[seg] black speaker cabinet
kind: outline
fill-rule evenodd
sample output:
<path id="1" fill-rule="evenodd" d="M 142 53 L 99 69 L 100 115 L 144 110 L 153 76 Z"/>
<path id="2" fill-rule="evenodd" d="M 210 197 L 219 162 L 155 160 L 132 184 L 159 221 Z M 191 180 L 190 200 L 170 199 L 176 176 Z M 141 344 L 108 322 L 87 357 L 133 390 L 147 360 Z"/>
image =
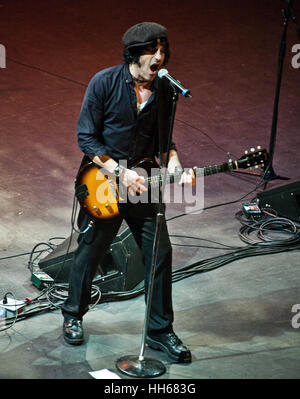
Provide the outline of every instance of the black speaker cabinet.
<path id="1" fill-rule="evenodd" d="M 300 221 L 300 182 L 296 182 L 290 184 L 272 189 L 262 192 L 257 195 L 259 202 L 260 207 L 265 208 L 269 207 L 273 209 L 277 212 L 279 216 L 285 217 L 298 222 Z"/>
<path id="2" fill-rule="evenodd" d="M 97 271 L 94 279 L 93 284 L 99 287 L 102 292 L 124 292 L 132 289 L 144 280 L 144 266 L 141 253 L 129 228 L 122 225 L 118 234 L 108 250 L 105 254 L 101 264 L 99 263 Z M 71 236 L 58 246 L 48 255 L 39 262 L 39 268 L 53 278 L 56 283 L 68 283 L 68 279 L 74 253 L 77 248 L 77 243 L 78 233 L 74 232 Z"/>

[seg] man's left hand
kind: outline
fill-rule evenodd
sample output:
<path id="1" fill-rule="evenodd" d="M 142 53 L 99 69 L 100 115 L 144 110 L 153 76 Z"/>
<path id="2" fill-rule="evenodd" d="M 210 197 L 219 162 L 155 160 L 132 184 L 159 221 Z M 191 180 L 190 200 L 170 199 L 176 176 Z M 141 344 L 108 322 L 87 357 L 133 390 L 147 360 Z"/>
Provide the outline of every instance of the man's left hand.
<path id="1" fill-rule="evenodd" d="M 196 177 L 194 172 L 193 169 L 189 169 L 189 171 L 188 172 L 184 171 L 181 176 L 180 180 L 178 184 L 183 185 L 183 184 L 193 186 L 195 186 L 196 182 Z"/>

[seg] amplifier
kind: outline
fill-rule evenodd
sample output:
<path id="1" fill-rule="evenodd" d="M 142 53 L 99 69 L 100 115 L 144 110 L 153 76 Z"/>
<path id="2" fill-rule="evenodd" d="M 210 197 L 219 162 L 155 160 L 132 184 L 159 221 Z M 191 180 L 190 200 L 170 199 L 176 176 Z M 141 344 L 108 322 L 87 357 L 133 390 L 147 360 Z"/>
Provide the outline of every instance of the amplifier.
<path id="1" fill-rule="evenodd" d="M 260 208 L 272 208 L 277 212 L 279 216 L 285 217 L 298 222 L 300 221 L 300 182 L 296 182 L 287 185 L 268 190 L 257 194 L 257 199 L 259 200 L 259 204 Z"/>
<path id="2" fill-rule="evenodd" d="M 139 248 L 129 228 L 122 225 L 118 234 L 105 254 L 103 260 L 99 263 L 96 274 L 92 283 L 98 286 L 102 292 L 120 291 L 121 292 L 131 290 L 144 280 L 144 274 L 145 268 L 142 260 L 142 256 Z M 78 233 L 74 232 L 73 234 L 59 245 L 48 255 L 39 262 L 39 268 L 53 278 L 55 283 L 68 283 L 69 275 L 72 263 L 72 259 L 77 247 L 77 243 Z"/>

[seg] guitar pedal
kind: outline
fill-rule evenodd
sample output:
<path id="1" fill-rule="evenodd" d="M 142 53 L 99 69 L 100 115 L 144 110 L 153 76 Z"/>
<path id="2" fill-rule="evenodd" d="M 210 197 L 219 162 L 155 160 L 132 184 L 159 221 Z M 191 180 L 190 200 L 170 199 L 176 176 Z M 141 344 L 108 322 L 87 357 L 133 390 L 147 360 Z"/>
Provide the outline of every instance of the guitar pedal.
<path id="1" fill-rule="evenodd" d="M 243 213 L 247 219 L 260 219 L 261 217 L 261 211 L 257 203 L 253 202 L 254 203 L 243 203 L 242 206 Z"/>

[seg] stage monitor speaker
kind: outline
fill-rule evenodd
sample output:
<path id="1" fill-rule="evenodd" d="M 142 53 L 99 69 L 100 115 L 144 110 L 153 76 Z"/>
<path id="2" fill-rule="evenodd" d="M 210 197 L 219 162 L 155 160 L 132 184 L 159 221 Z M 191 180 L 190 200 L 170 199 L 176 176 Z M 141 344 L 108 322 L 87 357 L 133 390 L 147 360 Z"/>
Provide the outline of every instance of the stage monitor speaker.
<path id="1" fill-rule="evenodd" d="M 259 200 L 259 206 L 262 208 L 271 208 L 275 210 L 279 216 L 285 217 L 298 222 L 300 221 L 300 181 L 272 189 L 260 193 L 256 196 Z"/>
<path id="2" fill-rule="evenodd" d="M 98 286 L 102 292 L 124 292 L 132 289 L 144 280 L 144 266 L 140 250 L 129 228 L 122 225 L 118 234 L 108 250 L 105 254 L 101 263 L 99 263 L 93 284 Z M 72 259 L 77 247 L 77 243 L 78 233 L 74 232 L 71 236 L 58 246 L 48 255 L 39 262 L 39 268 L 53 278 L 55 283 L 68 283 L 69 275 L 72 263 Z"/>

